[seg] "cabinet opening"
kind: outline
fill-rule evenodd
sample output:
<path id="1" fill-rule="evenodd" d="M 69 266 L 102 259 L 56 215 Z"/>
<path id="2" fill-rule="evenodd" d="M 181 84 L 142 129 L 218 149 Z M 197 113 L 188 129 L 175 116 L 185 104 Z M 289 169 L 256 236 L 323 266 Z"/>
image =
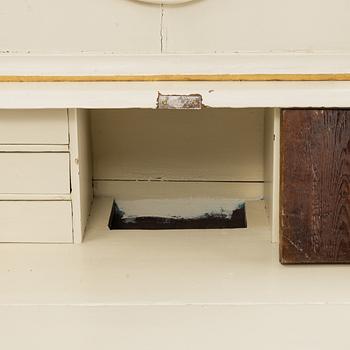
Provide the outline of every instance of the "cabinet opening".
<path id="1" fill-rule="evenodd" d="M 276 185 L 278 181 L 276 176 L 277 162 L 278 119 L 279 113 L 278 109 L 252 108 L 205 108 L 200 110 L 105 109 L 78 110 L 78 134 L 91 135 L 91 140 L 82 145 L 79 158 L 80 166 L 80 176 L 86 184 L 86 188 L 92 188 L 92 196 L 96 202 L 103 200 L 103 213 L 99 214 L 105 226 L 100 229 L 107 235 L 121 230 L 204 229 L 244 229 L 247 235 L 256 223 L 266 225 L 260 220 L 263 215 L 271 233 L 276 222 Z M 86 206 L 84 216 L 90 209 Z"/>

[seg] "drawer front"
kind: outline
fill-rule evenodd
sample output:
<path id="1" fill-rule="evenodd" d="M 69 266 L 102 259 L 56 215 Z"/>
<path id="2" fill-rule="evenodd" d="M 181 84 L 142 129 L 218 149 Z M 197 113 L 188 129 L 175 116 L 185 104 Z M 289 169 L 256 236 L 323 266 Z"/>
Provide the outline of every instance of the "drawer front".
<path id="1" fill-rule="evenodd" d="M 69 153 L 0 153 L 0 193 L 23 194 L 70 194 L 69 156 Z"/>
<path id="2" fill-rule="evenodd" d="M 1 225 L 0 236 L 0 242 L 14 242 L 69 243 L 73 243 L 72 226 L 72 222 L 71 201 L 0 201 L 0 221 Z"/>
<path id="3" fill-rule="evenodd" d="M 46 109 L 41 110 L 0 110 L 0 144 L 68 144 L 68 117 L 66 109 Z"/>

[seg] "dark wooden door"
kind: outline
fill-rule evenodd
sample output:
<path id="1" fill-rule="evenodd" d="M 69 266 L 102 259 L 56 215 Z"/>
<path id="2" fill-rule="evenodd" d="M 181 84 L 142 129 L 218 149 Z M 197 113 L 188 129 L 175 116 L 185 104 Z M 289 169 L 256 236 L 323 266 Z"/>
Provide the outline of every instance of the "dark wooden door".
<path id="1" fill-rule="evenodd" d="M 350 263 L 350 110 L 330 109 L 289 109 L 282 111 L 281 122 L 281 198 L 280 261 L 285 264 L 302 263 Z"/>

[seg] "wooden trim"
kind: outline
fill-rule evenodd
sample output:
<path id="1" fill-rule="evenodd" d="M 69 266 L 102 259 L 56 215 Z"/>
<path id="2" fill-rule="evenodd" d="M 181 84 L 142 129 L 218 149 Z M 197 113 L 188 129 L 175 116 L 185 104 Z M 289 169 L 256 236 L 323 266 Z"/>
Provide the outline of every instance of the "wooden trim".
<path id="1" fill-rule="evenodd" d="M 1 193 L 0 196 L 0 201 L 70 201 L 71 199 L 71 195 L 69 194 L 16 194 L 7 194 Z"/>
<path id="2" fill-rule="evenodd" d="M 350 81 L 350 73 L 344 73 L 342 74 L 214 74 L 176 75 L 103 75 L 93 76 L 89 75 L 79 76 L 46 76 L 27 75 L 23 76 L 15 75 L 4 75 L 0 76 L 0 82 L 4 83 L 33 82 L 145 82 L 176 81 L 260 81 L 264 82 L 269 81 Z"/>

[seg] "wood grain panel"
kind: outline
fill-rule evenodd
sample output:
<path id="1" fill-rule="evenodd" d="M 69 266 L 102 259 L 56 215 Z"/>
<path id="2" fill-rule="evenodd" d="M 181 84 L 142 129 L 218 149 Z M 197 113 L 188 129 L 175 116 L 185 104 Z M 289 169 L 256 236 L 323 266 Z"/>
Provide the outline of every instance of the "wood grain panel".
<path id="1" fill-rule="evenodd" d="M 349 199 L 350 189 L 350 110 L 311 109 L 305 110 L 283 110 L 281 125 L 281 220 L 280 259 L 282 263 L 350 263 L 350 203 Z"/>

